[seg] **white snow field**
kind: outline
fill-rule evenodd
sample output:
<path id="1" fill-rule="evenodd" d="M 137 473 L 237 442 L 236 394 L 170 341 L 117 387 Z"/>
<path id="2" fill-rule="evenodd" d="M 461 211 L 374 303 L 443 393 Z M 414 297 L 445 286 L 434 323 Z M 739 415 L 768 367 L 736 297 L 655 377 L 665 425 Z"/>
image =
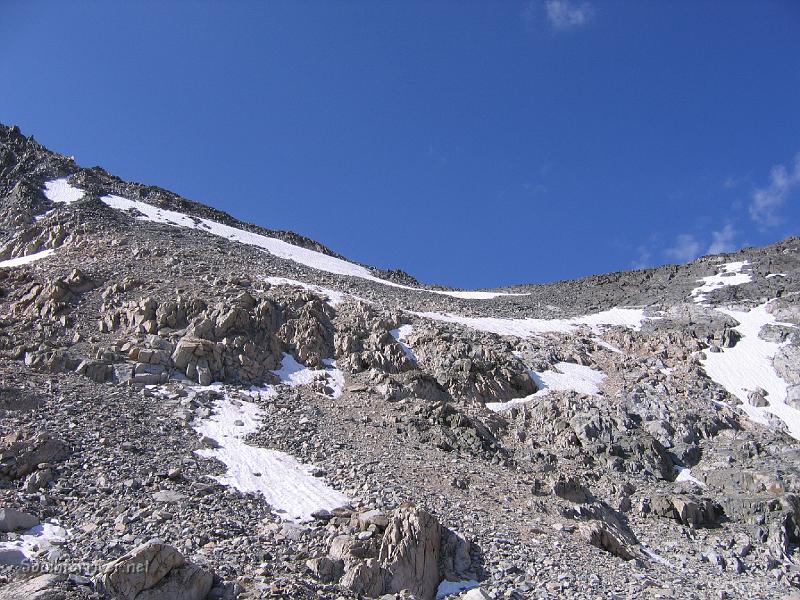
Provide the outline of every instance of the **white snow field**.
<path id="1" fill-rule="evenodd" d="M 84 191 L 71 185 L 67 181 L 67 177 L 45 182 L 43 192 L 48 199 L 53 202 L 66 204 L 70 204 L 79 200 L 85 195 Z"/>
<path id="2" fill-rule="evenodd" d="M 573 363 L 559 362 L 554 365 L 556 370 L 549 370 L 541 372 L 528 371 L 540 390 L 526 397 L 513 399 L 505 402 L 487 403 L 485 407 L 495 412 L 501 412 L 509 409 L 514 406 L 526 403 L 555 391 L 574 391 L 582 394 L 595 395 L 599 393 L 599 386 L 607 376 L 603 372 Z"/>
<path id="3" fill-rule="evenodd" d="M 413 331 L 413 325 L 406 324 L 395 329 L 389 330 L 389 334 L 400 344 L 406 357 L 414 362 L 417 362 L 417 358 L 412 348 L 406 343 L 406 339 Z"/>
<path id="4" fill-rule="evenodd" d="M 752 278 L 751 274 L 745 273 L 741 273 L 742 268 L 750 264 L 748 261 L 738 261 L 724 264 L 720 273 L 702 278 L 696 281 L 703 284 L 693 290 L 691 294 L 696 303 L 702 303 L 706 301 L 707 293 L 724 287 L 740 285 L 751 282 Z"/>
<path id="5" fill-rule="evenodd" d="M 309 520 L 313 512 L 322 509 L 330 510 L 348 504 L 348 498 L 338 491 L 331 488 L 321 479 L 313 475 L 314 466 L 302 464 L 289 454 L 274 450 L 248 445 L 242 439 L 261 428 L 262 412 L 255 403 L 232 398 L 226 395 L 224 399 L 215 402 L 213 415 L 192 425 L 198 433 L 212 439 L 219 445 L 215 448 L 204 448 L 196 451 L 199 456 L 216 459 L 227 466 L 226 474 L 214 477 L 218 482 L 246 493 L 250 492 L 262 494 L 267 502 L 285 519 L 297 522 Z M 273 390 L 265 389 L 253 393 L 272 394 Z"/>
<path id="6" fill-rule="evenodd" d="M 4 542 L 0 542 L 0 564 L 13 565 L 20 565 L 26 561 L 29 561 L 50 550 L 56 545 L 64 543 L 68 535 L 66 530 L 55 523 L 42 523 L 18 535 L 18 539 Z"/>
<path id="7" fill-rule="evenodd" d="M 53 254 L 55 250 L 49 249 L 34 253 L 26 256 L 0 261 L 0 268 L 11 268 L 20 266 L 40 260 Z"/>
<path id="8" fill-rule="evenodd" d="M 758 335 L 762 326 L 776 322 L 774 316 L 766 312 L 766 303 L 746 311 L 718 308 L 718 310 L 736 319 L 741 324 L 734 328 L 742 337 L 732 348 L 723 348 L 717 353 L 707 352 L 702 364 L 708 376 L 723 387 L 743 403 L 739 406 L 752 420 L 768 426 L 767 415 L 771 413 L 783 421 L 793 437 L 800 440 L 800 412 L 786 404 L 787 384 L 775 371 L 771 361 L 780 347 L 778 343 L 762 340 Z M 768 406 L 761 408 L 750 405 L 747 398 L 749 392 L 759 387 L 767 392 Z"/>
<path id="9" fill-rule="evenodd" d="M 203 230 L 214 235 L 263 249 L 280 258 L 290 260 L 318 270 L 340 275 L 357 277 L 385 285 L 413 291 L 432 293 L 465 299 L 490 299 L 502 296 L 522 296 L 528 294 L 502 292 L 429 290 L 407 286 L 379 278 L 373 275 L 369 269 L 342 259 L 291 244 L 285 241 L 230 226 L 207 219 L 190 216 L 180 212 L 160 208 L 141 201 L 132 200 L 116 195 L 107 195 L 100 198 L 107 206 L 122 211 L 134 211 L 138 213 L 137 219 L 180 227 Z M 66 177 L 44 183 L 44 193 L 51 201 L 68 204 L 77 201 L 85 195 L 84 191 L 68 184 Z"/>
<path id="10" fill-rule="evenodd" d="M 617 326 L 628 327 L 635 330 L 639 330 L 643 321 L 647 319 L 644 314 L 644 310 L 640 308 L 614 308 L 598 313 L 565 319 L 536 319 L 532 318 L 516 319 L 485 317 L 469 317 L 448 313 L 426 312 L 416 312 L 412 314 L 437 321 L 461 324 L 480 331 L 523 338 L 546 333 L 569 333 L 582 326 L 590 326 L 596 334 L 606 327 Z"/>

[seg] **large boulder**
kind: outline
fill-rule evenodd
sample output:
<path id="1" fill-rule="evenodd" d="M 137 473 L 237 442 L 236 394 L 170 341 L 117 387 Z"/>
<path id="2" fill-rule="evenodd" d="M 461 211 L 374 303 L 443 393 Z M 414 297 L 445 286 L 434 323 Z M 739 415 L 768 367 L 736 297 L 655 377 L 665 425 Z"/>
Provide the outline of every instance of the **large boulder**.
<path id="1" fill-rule="evenodd" d="M 441 579 L 439 572 L 439 562 L 441 547 L 442 528 L 436 519 L 425 510 L 414 506 L 399 508 L 392 516 L 384 534 L 379 554 L 379 559 L 388 571 L 385 589 L 386 593 L 395 593 L 406 590 L 423 599 L 433 598 Z"/>
<path id="2" fill-rule="evenodd" d="M 19 530 L 29 529 L 39 524 L 39 519 L 32 515 L 12 508 L 0 508 L 0 532 L 13 532 Z"/>
<path id="3" fill-rule="evenodd" d="M 158 540 L 151 540 L 103 567 L 100 573 L 95 579 L 96 586 L 99 591 L 120 600 L 203 600 L 208 594 L 213 584 L 213 573 L 202 566 L 186 562 L 182 554 L 174 547 Z"/>
<path id="4" fill-rule="evenodd" d="M 372 597 L 402 593 L 419 600 L 433 600 L 443 579 L 454 580 L 475 579 L 470 552 L 471 546 L 465 538 L 441 525 L 433 516 L 423 509 L 410 504 L 397 509 L 388 519 L 376 510 L 355 515 L 352 522 L 361 528 L 368 526 L 367 531 L 385 529 L 378 545 L 376 537 L 364 541 L 345 535 L 334 537 L 328 559 L 344 565 L 346 570 L 339 584 L 360 596 Z M 307 566 L 322 580 L 321 563 L 315 562 Z"/>

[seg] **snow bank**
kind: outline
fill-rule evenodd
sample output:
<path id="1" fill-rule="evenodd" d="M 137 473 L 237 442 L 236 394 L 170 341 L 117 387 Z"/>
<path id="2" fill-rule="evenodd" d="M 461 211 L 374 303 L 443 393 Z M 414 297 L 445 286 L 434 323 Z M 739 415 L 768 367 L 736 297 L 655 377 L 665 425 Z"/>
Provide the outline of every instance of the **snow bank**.
<path id="1" fill-rule="evenodd" d="M 465 299 L 490 299 L 502 296 L 519 296 L 528 294 L 500 292 L 427 290 L 403 285 L 376 277 L 367 268 L 339 258 L 288 243 L 282 240 L 176 211 L 160 208 L 141 201 L 132 200 L 116 195 L 107 195 L 99 198 L 109 207 L 122 211 L 134 211 L 140 220 L 205 231 L 217 236 L 263 249 L 280 258 L 293 261 L 318 270 L 338 275 L 357 277 L 385 285 L 412 291 L 432 293 Z M 76 201 L 84 195 L 83 191 L 68 184 L 65 179 L 58 179 L 45 183 L 45 194 L 53 201 L 68 203 Z"/>
<path id="2" fill-rule="evenodd" d="M 786 404 L 787 384 L 776 372 L 772 365 L 772 359 L 780 347 L 780 344 L 763 340 L 758 335 L 762 326 L 776 322 L 774 316 L 766 312 L 766 303 L 747 311 L 727 309 L 716 309 L 738 320 L 740 325 L 734 328 L 742 338 L 731 348 L 724 348 L 718 353 L 707 352 L 702 364 L 708 376 L 741 401 L 740 407 L 752 420 L 765 425 L 769 424 L 767 415 L 771 413 L 781 419 L 787 426 L 792 436 L 800 440 L 800 412 Z M 747 398 L 748 393 L 758 387 L 764 389 L 767 393 L 768 406 L 761 408 L 750 405 Z"/>
<path id="3" fill-rule="evenodd" d="M 622 326 L 637 330 L 641 329 L 641 323 L 646 319 L 643 308 L 614 308 L 603 312 L 566 319 L 536 319 L 532 318 L 518 319 L 513 319 L 486 317 L 468 317 L 450 313 L 422 312 L 412 313 L 418 316 L 438 321 L 461 324 L 480 331 L 523 338 L 546 333 L 569 333 L 581 326 L 590 326 L 597 334 L 605 327 Z"/>
<path id="4" fill-rule="evenodd" d="M 413 332 L 413 326 L 408 324 L 407 324 L 395 329 L 389 330 L 389 334 L 400 344 L 407 358 L 417 363 L 417 358 L 413 350 L 405 341 L 408 336 Z"/>
<path id="5" fill-rule="evenodd" d="M 45 182 L 43 193 L 50 201 L 58 203 L 70 204 L 79 200 L 86 194 L 82 189 L 74 187 L 67 182 L 67 177 Z"/>
<path id="6" fill-rule="evenodd" d="M 214 403 L 214 415 L 193 425 L 194 429 L 200 434 L 216 441 L 219 447 L 201 449 L 195 452 L 200 456 L 219 460 L 228 468 L 225 474 L 213 477 L 221 484 L 232 487 L 244 493 L 259 493 L 285 519 L 297 522 L 309 520 L 313 512 L 322 509 L 331 510 L 349 503 L 347 497 L 326 485 L 320 478 L 313 476 L 314 466 L 302 464 L 290 455 L 279 451 L 248 445 L 242 439 L 261 428 L 262 414 L 257 405 L 251 402 L 237 400 L 227 397 Z"/>
<path id="7" fill-rule="evenodd" d="M 507 410 L 516 405 L 527 403 L 534 399 L 548 394 L 554 391 L 574 391 L 582 394 L 593 395 L 599 393 L 599 386 L 606 377 L 605 373 L 593 369 L 589 367 L 572 363 L 560 362 L 555 364 L 555 370 L 549 370 L 541 372 L 528 371 L 538 386 L 538 391 L 526 397 L 513 399 L 505 402 L 487 403 L 486 407 L 495 412 L 501 412 Z"/>
<path id="8" fill-rule="evenodd" d="M 706 294 L 710 292 L 724 287 L 740 285 L 751 282 L 753 277 L 747 273 L 740 273 L 743 267 L 750 264 L 748 261 L 738 261 L 722 265 L 722 272 L 699 279 L 702 284 L 694 289 L 691 294 L 696 303 L 704 303 L 707 297 Z"/>
<path id="9" fill-rule="evenodd" d="M 26 256 L 0 261 L 0 267 L 9 268 L 15 267 L 31 263 L 47 257 L 53 254 L 55 250 L 49 249 L 34 253 Z"/>

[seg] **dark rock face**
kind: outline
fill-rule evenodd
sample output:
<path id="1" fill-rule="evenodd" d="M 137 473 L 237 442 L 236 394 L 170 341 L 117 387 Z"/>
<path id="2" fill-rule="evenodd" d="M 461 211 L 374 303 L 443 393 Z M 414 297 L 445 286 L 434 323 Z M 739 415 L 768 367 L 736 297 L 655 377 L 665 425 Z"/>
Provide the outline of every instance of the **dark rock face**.
<path id="1" fill-rule="evenodd" d="M 0 573 L 0 598 L 95 598 L 101 593 L 132 598 L 345 598 L 366 597 L 427 598 L 477 582 L 469 598 L 651 595 L 658 584 L 680 597 L 775 597 L 799 586 L 800 452 L 791 417 L 800 417 L 800 239 L 672 266 L 508 289 L 516 294 L 488 298 L 423 286 L 404 273 L 327 266 L 335 253 L 297 234 L 262 229 L 156 187 L 122 181 L 98 167 L 85 169 L 11 128 L 0 126 L 0 506 L 14 530 L 0 532 L 0 558 L 13 551 L 16 562 L 61 567 L 60 575 L 33 577 L 19 568 Z M 711 360 L 734 358 L 741 351 L 766 374 L 740 390 L 711 375 Z M 284 495 L 304 504 L 318 492 L 318 484 L 348 505 L 309 505 L 305 520 L 289 518 Z M 719 275 L 734 263 L 751 281 L 698 293 L 701 278 Z M 597 324 L 597 313 L 642 306 L 639 324 Z M 68 203 L 47 198 L 44 184 L 63 178 L 80 192 Z M 246 241 L 258 234 L 292 246 L 293 261 Z M 33 518 L 43 532 L 24 553 L 18 543 Z M 141 203 L 132 211 L 117 210 L 102 199 L 110 194 Z M 148 209 L 180 212 L 179 218 L 143 218 Z M 138 579 L 129 572 L 142 561 L 157 567 Z M 755 313 L 766 322 L 755 334 L 745 325 Z M 239 229 L 240 236 L 218 235 L 217 224 Z M 764 357 L 753 351 L 755 339 L 770 351 Z"/>

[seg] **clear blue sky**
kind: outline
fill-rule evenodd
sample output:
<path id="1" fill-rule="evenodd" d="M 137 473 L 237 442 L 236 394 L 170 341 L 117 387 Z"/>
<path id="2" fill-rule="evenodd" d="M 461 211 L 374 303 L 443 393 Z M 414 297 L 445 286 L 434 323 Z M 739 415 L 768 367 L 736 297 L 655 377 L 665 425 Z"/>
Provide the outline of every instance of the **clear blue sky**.
<path id="1" fill-rule="evenodd" d="M 87 166 L 100 165 L 123 178 L 159 185 L 267 227 L 294 230 L 318 240 L 350 258 L 376 266 L 403 268 L 426 282 L 475 287 L 550 280 L 688 259 L 710 250 L 766 243 L 800 232 L 800 1 L 684 1 L 366 2 L 0 2 L 0 118 Z"/>

